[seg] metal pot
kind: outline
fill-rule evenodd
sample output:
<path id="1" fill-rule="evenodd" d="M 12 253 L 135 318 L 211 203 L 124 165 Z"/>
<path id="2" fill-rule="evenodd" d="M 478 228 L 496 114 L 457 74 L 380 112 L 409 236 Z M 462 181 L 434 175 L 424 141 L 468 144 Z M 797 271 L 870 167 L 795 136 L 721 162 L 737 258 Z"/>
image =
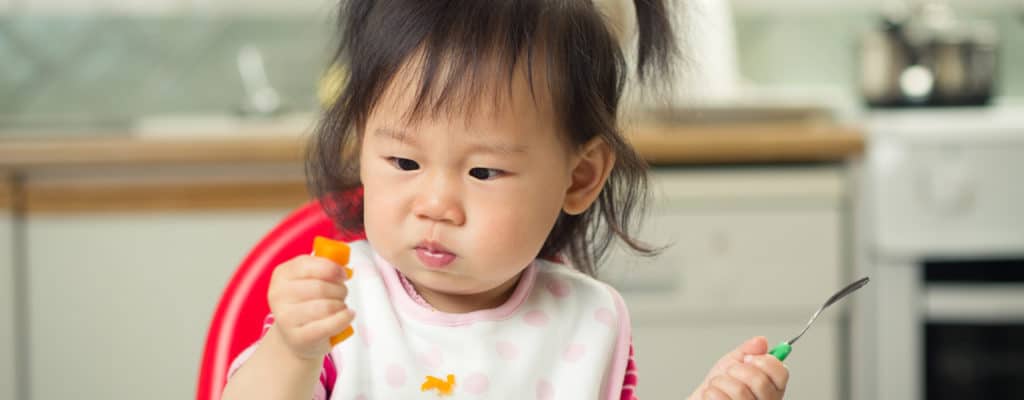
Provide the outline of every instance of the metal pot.
<path id="1" fill-rule="evenodd" d="M 882 21 L 882 28 L 862 33 L 860 44 L 860 88 L 861 94 L 870 106 L 886 107 L 926 103 L 932 88 L 932 78 L 931 74 L 914 79 L 915 71 L 921 71 L 917 51 L 908 41 L 901 22 L 886 19 Z"/>
<path id="2" fill-rule="evenodd" d="M 938 105 L 975 105 L 986 104 L 992 96 L 997 66 L 997 45 L 994 32 L 990 33 L 979 28 L 967 33 L 935 37 L 928 45 L 928 52 L 931 57 L 930 64 L 935 76 L 935 82 L 931 103 Z"/>
<path id="3" fill-rule="evenodd" d="M 948 8 L 937 8 L 934 3 L 908 18 L 884 18 L 880 28 L 866 32 L 860 37 L 860 73 L 859 80 L 861 94 L 869 106 L 878 107 L 983 105 L 992 97 L 996 72 L 998 39 L 994 28 L 986 22 L 967 23 L 955 20 Z"/>

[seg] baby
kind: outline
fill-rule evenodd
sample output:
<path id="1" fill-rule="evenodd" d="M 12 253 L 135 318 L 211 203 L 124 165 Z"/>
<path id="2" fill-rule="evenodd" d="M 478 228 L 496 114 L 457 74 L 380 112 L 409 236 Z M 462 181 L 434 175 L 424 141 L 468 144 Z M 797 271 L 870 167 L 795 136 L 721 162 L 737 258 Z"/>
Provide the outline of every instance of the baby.
<path id="1" fill-rule="evenodd" d="M 224 399 L 408 399 L 443 394 L 453 398 L 634 399 L 637 381 L 628 313 L 618 292 L 593 277 L 599 260 L 612 240 L 620 240 L 642 255 L 653 251 L 630 236 L 634 221 L 646 198 L 646 165 L 619 132 L 617 113 L 628 73 L 623 50 L 599 9 L 590 0 L 494 0 L 488 1 L 358 0 L 344 2 L 340 17 L 341 43 L 335 59 L 351 72 L 339 97 L 323 116 L 306 165 L 314 192 L 343 230 L 365 233 L 366 240 L 351 243 L 351 279 L 334 263 L 316 256 L 299 256 L 275 268 L 268 295 L 272 315 L 263 338 L 235 361 Z M 758 336 L 722 357 L 690 398 L 780 400 L 789 377 L 783 364 L 768 354 L 765 339 Z M 655 82 L 667 75 L 675 50 L 665 4 L 660 0 L 635 0 L 638 34 L 635 72 L 640 81 Z M 328 339 L 354 325 L 354 336 L 332 347 Z"/>

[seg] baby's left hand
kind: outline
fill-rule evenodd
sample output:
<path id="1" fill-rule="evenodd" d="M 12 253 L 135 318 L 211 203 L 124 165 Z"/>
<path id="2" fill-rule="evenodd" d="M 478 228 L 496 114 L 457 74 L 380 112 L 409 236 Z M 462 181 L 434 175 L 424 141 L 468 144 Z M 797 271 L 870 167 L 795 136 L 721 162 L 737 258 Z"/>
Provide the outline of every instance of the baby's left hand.
<path id="1" fill-rule="evenodd" d="M 776 358 L 767 354 L 767 340 L 763 337 L 754 337 L 720 359 L 711 370 L 701 385 L 688 399 L 693 400 L 778 400 L 783 398 L 789 377 L 788 369 Z"/>

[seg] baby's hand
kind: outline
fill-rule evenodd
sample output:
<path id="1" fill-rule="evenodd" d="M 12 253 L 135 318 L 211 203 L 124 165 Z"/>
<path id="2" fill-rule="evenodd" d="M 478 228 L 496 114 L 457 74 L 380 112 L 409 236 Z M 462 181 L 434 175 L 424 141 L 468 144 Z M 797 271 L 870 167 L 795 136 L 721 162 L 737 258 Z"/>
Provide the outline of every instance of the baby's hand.
<path id="1" fill-rule="evenodd" d="M 300 359 L 319 360 L 330 351 L 329 339 L 350 326 L 355 315 L 345 304 L 347 289 L 344 282 L 346 277 L 342 267 L 324 258 L 304 255 L 294 258 L 276 267 L 273 273 L 268 292 L 268 302 L 275 319 L 273 328 L 277 331 L 285 345 Z"/>
<path id="2" fill-rule="evenodd" d="M 688 398 L 692 400 L 775 400 L 782 399 L 789 379 L 788 369 L 776 358 L 767 354 L 767 340 L 763 337 L 754 337 L 720 359 L 708 374 L 701 386 Z"/>

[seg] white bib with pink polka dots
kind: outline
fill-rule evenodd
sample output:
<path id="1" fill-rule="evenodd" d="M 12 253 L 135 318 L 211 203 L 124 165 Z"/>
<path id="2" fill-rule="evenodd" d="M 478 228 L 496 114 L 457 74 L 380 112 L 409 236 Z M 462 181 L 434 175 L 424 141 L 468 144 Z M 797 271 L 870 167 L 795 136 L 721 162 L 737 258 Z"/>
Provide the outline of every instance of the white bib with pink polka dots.
<path id="1" fill-rule="evenodd" d="M 416 302 L 403 288 L 397 271 L 371 249 L 366 241 L 351 243 L 354 275 L 348 283 L 347 305 L 356 311 L 355 335 L 331 350 L 338 372 L 331 398 L 348 400 L 437 399 L 444 388 L 421 390 L 430 375 L 447 384 L 448 374 L 455 378 L 450 393 L 441 399 L 618 399 L 629 355 L 630 326 L 626 309 L 619 295 L 609 286 L 564 265 L 538 260 L 525 270 L 511 298 L 498 308 L 462 314 L 450 314 L 432 310 Z"/>

